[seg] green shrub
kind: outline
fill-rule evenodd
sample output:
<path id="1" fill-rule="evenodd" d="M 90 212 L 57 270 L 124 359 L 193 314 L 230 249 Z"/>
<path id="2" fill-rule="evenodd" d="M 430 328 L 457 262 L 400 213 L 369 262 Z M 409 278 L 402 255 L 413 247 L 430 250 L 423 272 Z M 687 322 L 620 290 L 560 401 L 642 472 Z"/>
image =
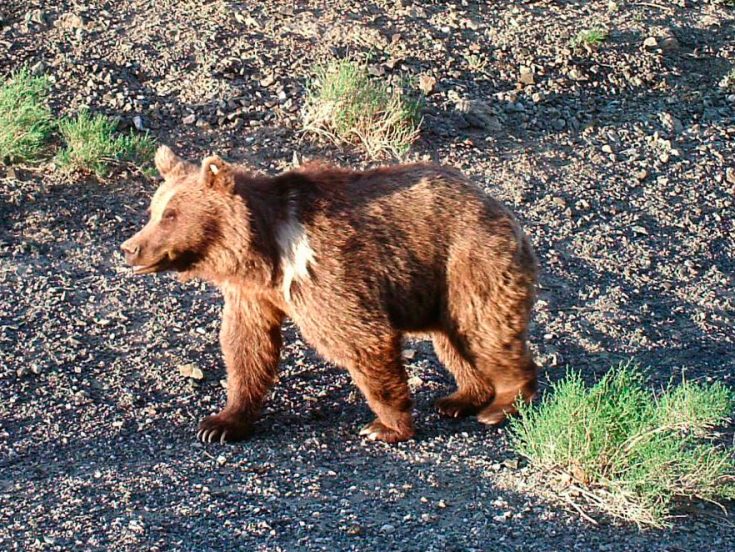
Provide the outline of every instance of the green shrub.
<path id="1" fill-rule="evenodd" d="M 661 526 L 666 524 L 674 502 L 681 498 L 712 501 L 735 498 L 735 460 L 730 452 L 714 445 L 710 439 L 712 427 L 725 421 L 735 406 L 735 396 L 722 384 L 705 385 L 686 381 L 677 386 L 671 385 L 658 397 L 646 387 L 642 372 L 629 362 L 614 368 L 595 385 L 588 389 L 577 372 L 556 383 L 537 405 L 518 405 L 521 416 L 511 420 L 511 437 L 515 449 L 537 469 L 562 474 L 585 490 L 584 494 L 605 512 L 641 525 Z"/>
<path id="2" fill-rule="evenodd" d="M 139 135 L 132 132 L 126 134 L 116 133 L 117 123 L 102 114 L 91 115 L 86 110 L 79 113 L 76 117 L 62 119 L 59 123 L 59 131 L 65 144 L 56 157 L 56 164 L 63 172 L 82 172 L 93 173 L 99 177 L 107 177 L 113 164 L 130 163 L 139 167 L 149 163 L 153 156 L 155 147 L 153 139 L 147 135 Z"/>
<path id="3" fill-rule="evenodd" d="M 371 158 L 387 153 L 401 157 L 418 136 L 420 124 L 419 116 L 420 101 L 409 98 L 405 86 L 390 86 L 380 82 L 370 76 L 366 66 L 347 60 L 339 60 L 317 67 L 315 80 L 310 84 L 304 112 L 304 127 L 306 131 L 326 136 L 336 143 L 347 143 L 362 146 Z"/>
<path id="4" fill-rule="evenodd" d="M 47 103 L 49 85 L 47 78 L 34 76 L 25 68 L 11 75 L 9 79 L 0 86 L 0 162 L 14 163 L 35 162 L 42 156 L 44 145 L 53 128 L 52 115 Z"/>
<path id="5" fill-rule="evenodd" d="M 593 46 L 597 46 L 606 40 L 609 34 L 603 29 L 597 28 L 581 30 L 571 41 L 571 45 L 574 47 L 587 46 L 591 47 Z"/>

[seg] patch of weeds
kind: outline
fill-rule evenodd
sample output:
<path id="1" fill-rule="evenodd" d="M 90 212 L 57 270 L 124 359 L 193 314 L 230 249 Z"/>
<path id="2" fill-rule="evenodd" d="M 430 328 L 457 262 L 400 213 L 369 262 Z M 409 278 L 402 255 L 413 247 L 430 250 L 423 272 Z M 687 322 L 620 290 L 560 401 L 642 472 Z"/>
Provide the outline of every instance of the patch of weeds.
<path id="1" fill-rule="evenodd" d="M 23 68 L 10 76 L 10 78 L 0 86 L 0 162 L 15 163 L 36 162 L 41 158 L 45 144 L 53 128 L 53 118 L 47 103 L 49 84 L 46 77 L 32 75 L 27 69 Z"/>
<path id="2" fill-rule="evenodd" d="M 729 92 L 735 92 L 735 68 L 731 69 L 722 79 L 719 84 L 720 87 Z M 735 0 L 732 1 L 735 2 Z"/>
<path id="3" fill-rule="evenodd" d="M 59 130 L 65 145 L 57 155 L 55 161 L 60 170 L 64 172 L 76 172 L 93 173 L 102 179 L 108 175 L 113 165 L 124 163 L 132 164 L 145 173 L 145 168 L 151 161 L 155 148 L 154 140 L 148 135 L 138 135 L 131 131 L 129 134 L 116 133 L 117 122 L 101 114 L 92 115 L 86 110 L 79 113 L 76 117 L 62 119 L 59 123 Z"/>
<path id="4" fill-rule="evenodd" d="M 466 54 L 463 56 L 470 70 L 477 72 L 484 72 L 488 64 L 488 60 L 483 56 L 479 54 Z"/>
<path id="5" fill-rule="evenodd" d="M 609 514 L 638 524 L 659 527 L 667 525 L 671 510 L 676 501 L 698 499 L 712 502 L 735 498 L 735 461 L 731 451 L 716 446 L 711 439 L 713 427 L 724 422 L 733 412 L 735 397 L 730 389 L 721 384 L 706 385 L 685 381 L 678 385 L 669 385 L 658 397 L 648 388 L 642 372 L 631 362 L 614 368 L 598 383 L 590 388 L 586 387 L 578 373 L 569 374 L 552 388 L 537 405 L 518 405 L 521 416 L 511 420 L 511 440 L 517 452 L 528 458 L 532 466 L 547 473 L 555 473 L 575 487 L 598 508 Z"/>
<path id="6" fill-rule="evenodd" d="M 598 28 L 591 29 L 586 29 L 579 32 L 570 42 L 572 46 L 576 48 L 583 47 L 591 48 L 599 46 L 602 43 L 608 38 L 608 33 L 604 29 Z"/>
<path id="7" fill-rule="evenodd" d="M 387 153 L 399 157 L 403 156 L 419 135 L 421 100 L 411 97 L 405 82 L 391 85 L 382 82 L 370 76 L 366 65 L 348 60 L 335 60 L 316 68 L 314 80 L 310 83 L 304 110 L 304 130 L 327 137 L 337 143 L 346 143 L 361 146 L 369 156 L 375 158 Z"/>

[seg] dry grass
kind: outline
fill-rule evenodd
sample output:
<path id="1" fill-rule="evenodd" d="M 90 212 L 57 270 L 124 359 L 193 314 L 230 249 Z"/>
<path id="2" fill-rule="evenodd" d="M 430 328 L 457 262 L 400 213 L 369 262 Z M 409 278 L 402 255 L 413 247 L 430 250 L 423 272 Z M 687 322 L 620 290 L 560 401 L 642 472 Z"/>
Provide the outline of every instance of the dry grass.
<path id="1" fill-rule="evenodd" d="M 370 157 L 376 158 L 386 154 L 402 157 L 419 135 L 420 122 L 419 118 L 420 102 L 408 96 L 406 86 L 388 85 L 371 78 L 366 66 L 349 60 L 337 60 L 317 68 L 315 78 L 309 88 L 304 113 L 304 130 L 327 137 L 336 143 L 346 143 L 362 147 Z"/>

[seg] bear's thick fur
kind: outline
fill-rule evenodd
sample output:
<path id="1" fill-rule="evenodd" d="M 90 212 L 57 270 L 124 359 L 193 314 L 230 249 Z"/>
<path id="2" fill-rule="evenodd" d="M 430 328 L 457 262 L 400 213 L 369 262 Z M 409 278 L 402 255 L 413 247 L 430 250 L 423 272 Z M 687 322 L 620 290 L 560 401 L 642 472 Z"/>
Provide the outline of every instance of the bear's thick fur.
<path id="1" fill-rule="evenodd" d="M 436 402 L 440 413 L 452 417 L 475 415 L 487 425 L 502 422 L 519 396 L 529 401 L 536 391 L 536 368 L 527 345 L 527 330 L 533 302 L 537 268 L 531 246 L 510 211 L 483 193 L 456 170 L 427 164 L 402 165 L 359 172 L 313 163 L 275 177 L 256 175 L 211 156 L 198 167 L 184 160 L 163 145 L 156 154 L 156 166 L 165 180 L 152 198 L 149 222 L 121 247 L 137 274 L 176 269 L 184 278 L 200 276 L 221 288 L 225 301 L 220 340 L 227 370 L 227 404 L 221 412 L 200 422 L 199 437 L 205 441 L 234 441 L 246 437 L 277 374 L 283 317 L 289 316 L 322 356 L 349 371 L 377 418 L 360 431 L 369 438 L 392 442 L 409 439 L 414 433 L 406 371 L 401 362 L 401 336 L 416 333 L 431 335 L 439 359 L 454 376 L 458 390 Z"/>

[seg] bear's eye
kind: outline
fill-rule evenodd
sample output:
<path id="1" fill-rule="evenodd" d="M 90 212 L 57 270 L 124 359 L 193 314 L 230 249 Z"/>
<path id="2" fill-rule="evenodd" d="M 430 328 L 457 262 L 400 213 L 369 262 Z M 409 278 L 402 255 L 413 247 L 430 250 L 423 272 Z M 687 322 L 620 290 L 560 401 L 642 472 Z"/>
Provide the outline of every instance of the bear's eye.
<path id="1" fill-rule="evenodd" d="M 167 221 L 171 221 L 175 220 L 176 216 L 176 212 L 171 209 L 167 209 L 164 213 L 162 218 Z"/>

